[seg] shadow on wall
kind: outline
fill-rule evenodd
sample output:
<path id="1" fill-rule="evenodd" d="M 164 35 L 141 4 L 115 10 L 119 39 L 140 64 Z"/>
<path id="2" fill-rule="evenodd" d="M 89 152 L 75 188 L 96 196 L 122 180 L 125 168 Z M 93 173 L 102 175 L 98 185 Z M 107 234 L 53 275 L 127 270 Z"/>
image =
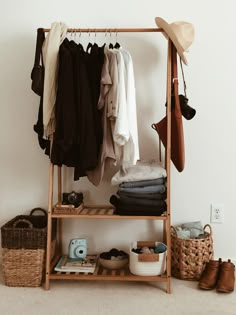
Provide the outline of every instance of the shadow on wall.
<path id="1" fill-rule="evenodd" d="M 36 121 L 38 112 L 39 97 L 35 95 L 31 89 L 31 80 L 30 76 L 34 61 L 34 55 L 36 35 L 32 34 L 31 36 L 16 34 L 13 36 L 10 35 L 1 41 L 1 54 L 0 63 L 1 68 L 0 81 L 1 91 L 0 95 L 1 101 L 2 120 L 0 126 L 0 133 L 5 136 L 1 138 L 1 163 L 4 167 L 1 173 L 0 188 L 3 194 L 1 202 L 1 207 L 4 214 L 7 212 L 12 215 L 11 210 L 15 207 L 19 212 L 29 208 L 32 205 L 38 204 L 38 200 L 43 200 L 47 192 L 44 188 L 48 180 L 48 158 L 40 156 L 41 150 L 38 146 L 37 134 L 33 131 L 33 126 Z"/>

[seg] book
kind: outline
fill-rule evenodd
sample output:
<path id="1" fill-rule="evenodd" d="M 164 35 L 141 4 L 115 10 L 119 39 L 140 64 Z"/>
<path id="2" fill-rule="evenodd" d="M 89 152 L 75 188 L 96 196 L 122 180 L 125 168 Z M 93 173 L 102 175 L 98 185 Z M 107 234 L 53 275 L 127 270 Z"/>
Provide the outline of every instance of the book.
<path id="1" fill-rule="evenodd" d="M 73 258 L 69 258 L 68 255 L 63 255 L 59 260 L 54 269 L 55 271 L 64 272 L 76 272 L 93 273 L 95 269 L 97 263 L 98 255 L 88 255 L 83 259 Z"/>

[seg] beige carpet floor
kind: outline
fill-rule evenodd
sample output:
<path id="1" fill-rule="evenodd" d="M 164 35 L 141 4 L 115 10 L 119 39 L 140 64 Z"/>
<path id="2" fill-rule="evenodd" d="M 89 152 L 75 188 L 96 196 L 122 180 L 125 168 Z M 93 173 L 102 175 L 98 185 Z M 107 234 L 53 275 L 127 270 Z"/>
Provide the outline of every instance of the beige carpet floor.
<path id="1" fill-rule="evenodd" d="M 172 294 L 167 294 L 165 290 L 167 285 L 160 283 L 127 282 L 93 281 L 51 281 L 50 290 L 46 292 L 43 287 L 33 288 L 25 288 L 9 287 L 5 286 L 1 275 L 0 277 L 0 314 L 3 315 L 55 315 L 130 315 L 198 315 L 202 314 L 227 315 L 236 315 L 236 291 L 229 294 L 218 293 L 214 290 L 210 291 L 202 291 L 197 288 L 198 282 L 172 279 Z"/>

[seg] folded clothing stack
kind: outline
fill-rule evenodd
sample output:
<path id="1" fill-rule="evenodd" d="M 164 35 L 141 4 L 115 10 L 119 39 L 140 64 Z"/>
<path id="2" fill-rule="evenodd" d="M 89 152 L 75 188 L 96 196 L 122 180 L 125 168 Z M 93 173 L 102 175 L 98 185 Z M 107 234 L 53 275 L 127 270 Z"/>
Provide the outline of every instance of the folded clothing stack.
<path id="1" fill-rule="evenodd" d="M 122 167 L 113 177 L 111 181 L 112 185 L 120 185 L 116 195 L 112 195 L 110 199 L 111 204 L 116 207 L 115 213 L 122 215 L 152 215 L 157 216 L 162 214 L 167 208 L 166 201 L 166 178 L 167 174 L 165 169 L 157 162 L 153 160 L 147 161 L 141 160 L 135 165 L 127 165 Z"/>
<path id="2" fill-rule="evenodd" d="M 166 178 L 162 177 L 154 179 L 128 182 L 124 182 L 120 184 L 116 195 L 112 195 L 110 199 L 111 204 L 116 207 L 115 213 L 121 215 L 153 215 L 157 216 L 163 214 L 167 207 L 165 200 L 166 198 Z"/>

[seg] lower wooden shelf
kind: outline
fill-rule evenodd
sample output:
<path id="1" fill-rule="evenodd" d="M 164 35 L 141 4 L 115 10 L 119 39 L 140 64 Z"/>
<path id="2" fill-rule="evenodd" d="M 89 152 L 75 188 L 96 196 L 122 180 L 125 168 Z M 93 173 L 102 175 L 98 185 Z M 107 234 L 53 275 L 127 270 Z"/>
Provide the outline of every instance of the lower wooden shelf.
<path id="1" fill-rule="evenodd" d="M 94 273 L 56 272 L 54 268 L 61 256 L 61 250 L 58 249 L 55 256 L 51 262 L 48 262 L 48 268 L 46 274 L 45 289 L 49 291 L 50 280 L 79 280 L 94 281 L 98 280 L 107 281 L 126 281 L 149 282 L 159 282 L 166 283 L 166 292 L 171 293 L 171 285 L 170 268 L 167 260 L 167 269 L 166 273 L 160 276 L 139 276 L 131 273 L 128 266 L 126 268 L 118 270 L 110 270 L 105 268 L 100 265 L 97 265 Z M 106 205 L 92 206 L 83 205 L 80 209 L 73 209 L 67 208 L 63 209 L 57 208 L 60 210 L 55 212 L 55 205 L 49 213 L 50 219 L 57 219 L 60 228 L 63 219 L 75 218 L 80 219 L 102 219 L 145 220 L 158 220 L 163 221 L 165 229 L 169 222 L 169 215 L 165 212 L 160 216 L 123 216 L 114 214 L 114 208 Z M 61 241 L 61 234 L 59 230 L 59 238 Z M 51 229 L 49 229 L 48 236 L 51 232 Z M 50 254 L 49 249 L 47 254 Z"/>
<path id="2" fill-rule="evenodd" d="M 106 269 L 100 265 L 97 265 L 95 269 L 94 273 L 86 273 L 64 272 L 60 272 L 54 271 L 53 267 L 49 275 L 49 279 L 60 280 L 60 279 L 69 280 L 102 280 L 123 281 L 150 281 L 167 282 L 168 278 L 166 274 L 159 276 L 141 276 L 133 275 L 129 270 L 128 266 L 123 269 L 115 270 Z"/>

